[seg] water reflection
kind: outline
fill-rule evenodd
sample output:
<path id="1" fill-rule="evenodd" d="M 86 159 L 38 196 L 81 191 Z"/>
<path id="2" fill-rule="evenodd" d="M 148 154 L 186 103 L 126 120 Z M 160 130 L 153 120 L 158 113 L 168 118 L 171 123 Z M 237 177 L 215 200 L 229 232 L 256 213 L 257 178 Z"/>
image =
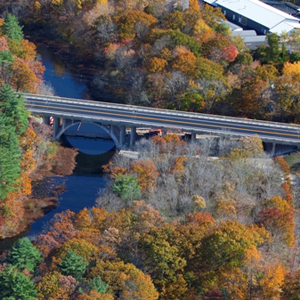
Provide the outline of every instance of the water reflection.
<path id="1" fill-rule="evenodd" d="M 69 209 L 76 213 L 77 213 L 85 207 L 90 208 L 94 205 L 95 201 L 99 194 L 99 190 L 104 188 L 106 185 L 106 181 L 101 174 L 94 175 L 83 175 L 75 174 L 70 176 L 60 177 L 53 177 L 50 179 L 55 181 L 57 185 L 65 183 L 67 190 L 62 195 L 58 196 L 59 204 L 57 208 L 53 210 L 43 217 L 34 222 L 30 227 L 30 231 L 26 233 L 28 237 L 34 239 L 40 234 L 41 234 L 43 230 L 48 228 L 49 221 L 53 218 L 54 214 L 59 213 L 65 210 Z"/>
<path id="2" fill-rule="evenodd" d="M 76 123 L 70 127 L 66 130 L 64 135 L 67 140 L 72 147 L 77 149 L 81 152 L 85 154 L 94 155 L 98 155 L 112 150 L 115 146 L 115 144 L 108 133 L 100 126 L 95 124 L 89 123 Z"/>
<path id="3" fill-rule="evenodd" d="M 45 81 L 51 83 L 55 91 L 55 94 L 61 97 L 89 99 L 89 96 L 85 85 L 86 81 L 80 74 L 74 74 L 70 72 L 68 67 L 66 63 L 57 55 L 53 53 L 44 45 L 37 45 L 37 52 L 40 58 L 42 63 L 45 67 L 44 78 Z"/>

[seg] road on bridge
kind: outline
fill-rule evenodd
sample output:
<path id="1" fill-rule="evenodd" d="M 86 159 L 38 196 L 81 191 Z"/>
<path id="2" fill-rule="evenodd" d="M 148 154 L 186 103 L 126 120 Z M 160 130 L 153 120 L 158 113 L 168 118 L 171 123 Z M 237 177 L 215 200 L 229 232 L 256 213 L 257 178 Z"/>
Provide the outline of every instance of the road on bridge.
<path id="1" fill-rule="evenodd" d="M 265 140 L 300 144 L 300 126 L 280 123 L 239 118 L 204 114 L 152 108 L 119 104 L 76 99 L 63 98 L 52 96 L 45 96 L 28 94 L 24 94 L 25 98 L 25 104 L 29 111 L 38 115 L 68 118 L 76 120 L 93 122 L 93 121 L 108 125 L 110 124 L 121 125 L 146 127 L 177 128 L 185 131 L 197 133 L 202 132 L 220 133 L 239 136 L 256 134 Z"/>

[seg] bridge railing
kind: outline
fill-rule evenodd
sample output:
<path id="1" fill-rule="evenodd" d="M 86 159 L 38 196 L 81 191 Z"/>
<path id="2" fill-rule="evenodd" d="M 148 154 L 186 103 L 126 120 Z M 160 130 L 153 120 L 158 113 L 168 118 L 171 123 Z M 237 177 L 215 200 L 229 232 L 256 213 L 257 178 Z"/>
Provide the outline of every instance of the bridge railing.
<path id="1" fill-rule="evenodd" d="M 41 95 L 29 94 L 24 93 L 25 98 L 38 99 L 47 101 L 64 103 L 75 104 L 79 104 L 92 106 L 97 107 L 111 108 L 123 110 L 130 110 L 134 112 L 147 113 L 152 113 L 170 115 L 186 117 L 190 117 L 209 120 L 218 121 L 223 121 L 227 122 L 236 123 L 256 125 L 289 129 L 300 130 L 300 125 L 292 124 L 285 124 L 277 122 L 259 120 L 255 119 L 247 119 L 241 118 L 215 115 L 199 113 L 187 112 L 181 111 L 177 111 L 147 107 L 138 106 L 123 104 L 119 104 L 89 100 L 76 99 L 72 98 L 67 98 L 52 96 L 45 96 Z"/>

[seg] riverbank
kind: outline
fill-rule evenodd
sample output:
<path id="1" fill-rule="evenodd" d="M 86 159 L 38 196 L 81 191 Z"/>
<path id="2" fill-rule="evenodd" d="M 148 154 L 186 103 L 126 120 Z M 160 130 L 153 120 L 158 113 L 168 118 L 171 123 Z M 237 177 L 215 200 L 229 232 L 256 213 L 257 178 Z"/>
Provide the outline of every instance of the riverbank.
<path id="1" fill-rule="evenodd" d="M 29 177 L 31 181 L 32 189 L 31 195 L 22 197 L 21 204 L 24 209 L 24 213 L 20 222 L 15 230 L 7 232 L 4 239 L 13 237 L 27 230 L 31 224 L 56 208 L 59 204 L 58 196 L 67 190 L 64 184 L 55 185 L 47 182 L 47 178 L 58 176 L 59 177 L 63 177 L 72 174 L 76 164 L 75 160 L 78 153 L 77 149 L 66 148 L 58 145 L 58 149 L 51 165 L 47 162 L 41 165 L 32 172 Z"/>
<path id="2" fill-rule="evenodd" d="M 70 45 L 65 42 L 61 41 L 52 40 L 47 37 L 40 34 L 33 36 L 29 33 L 24 37 L 32 42 L 37 46 L 42 45 L 46 46 L 50 51 L 63 60 L 64 64 L 67 64 L 70 71 L 75 73 L 90 77 L 92 82 L 93 78 L 98 69 L 95 65 L 93 61 L 84 57 L 84 59 L 78 55 L 78 51 L 74 48 L 70 47 Z"/>

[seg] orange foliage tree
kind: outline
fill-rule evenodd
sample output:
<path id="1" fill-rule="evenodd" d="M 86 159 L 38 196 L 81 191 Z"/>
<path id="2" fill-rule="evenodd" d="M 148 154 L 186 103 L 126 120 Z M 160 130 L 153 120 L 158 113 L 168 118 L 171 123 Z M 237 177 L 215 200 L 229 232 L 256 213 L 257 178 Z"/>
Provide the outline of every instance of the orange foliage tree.
<path id="1" fill-rule="evenodd" d="M 156 182 L 156 180 L 159 175 L 159 173 L 155 165 L 152 161 L 141 161 L 134 163 L 131 168 L 131 173 L 137 174 L 138 180 L 140 186 L 143 191 L 151 191 L 155 188 Z"/>

